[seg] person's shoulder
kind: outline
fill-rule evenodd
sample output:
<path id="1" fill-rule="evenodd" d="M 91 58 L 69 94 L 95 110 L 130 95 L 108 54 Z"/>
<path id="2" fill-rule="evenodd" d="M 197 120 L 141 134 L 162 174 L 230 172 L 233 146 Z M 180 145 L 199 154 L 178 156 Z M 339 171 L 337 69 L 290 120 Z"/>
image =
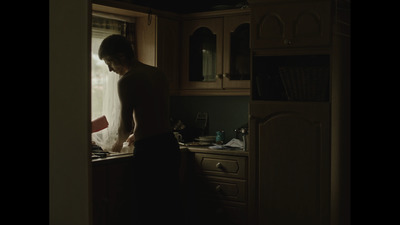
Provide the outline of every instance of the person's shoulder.
<path id="1" fill-rule="evenodd" d="M 129 71 L 129 72 L 119 78 L 118 83 L 119 86 L 128 85 L 128 83 L 132 83 L 135 78 L 135 74 L 131 71 Z"/>
<path id="2" fill-rule="evenodd" d="M 161 72 L 161 70 L 157 67 L 142 63 L 141 65 L 143 69 L 147 70 L 148 71 L 158 72 L 156 73 Z"/>

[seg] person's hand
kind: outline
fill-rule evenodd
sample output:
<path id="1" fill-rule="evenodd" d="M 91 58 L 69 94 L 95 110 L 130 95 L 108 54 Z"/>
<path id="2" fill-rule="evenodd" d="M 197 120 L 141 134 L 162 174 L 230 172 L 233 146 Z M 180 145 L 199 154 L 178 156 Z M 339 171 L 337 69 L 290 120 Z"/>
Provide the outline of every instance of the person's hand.
<path id="1" fill-rule="evenodd" d="M 130 146 L 134 143 L 135 139 L 134 134 L 132 134 L 125 140 L 127 141 L 124 141 L 129 143 L 128 146 Z"/>
<path id="2" fill-rule="evenodd" d="M 122 148 L 123 144 L 122 142 L 118 141 L 112 146 L 112 147 L 111 151 L 114 152 L 120 152 Z"/>

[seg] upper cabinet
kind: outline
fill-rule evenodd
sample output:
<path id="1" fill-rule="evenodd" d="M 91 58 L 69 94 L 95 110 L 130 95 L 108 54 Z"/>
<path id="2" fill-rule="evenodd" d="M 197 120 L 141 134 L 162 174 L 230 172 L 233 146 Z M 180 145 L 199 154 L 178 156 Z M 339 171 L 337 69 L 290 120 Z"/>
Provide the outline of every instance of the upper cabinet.
<path id="1" fill-rule="evenodd" d="M 253 42 L 251 47 L 255 49 L 266 48 L 283 48 L 304 47 L 327 46 L 331 44 L 331 22 L 330 1 L 313 1 L 311 2 L 301 2 L 269 3 L 257 4 L 257 7 L 252 6 L 252 30 Z"/>
<path id="2" fill-rule="evenodd" d="M 157 67 L 161 69 L 166 75 L 168 79 L 170 92 L 172 94 L 176 94 L 179 90 L 179 85 L 180 57 L 180 52 L 176 50 L 180 48 L 181 33 L 180 24 L 179 20 L 173 18 L 169 18 L 164 16 L 157 16 L 157 40 L 156 44 L 157 48 Z"/>
<path id="3" fill-rule="evenodd" d="M 182 92 L 204 95 L 249 95 L 250 85 L 250 14 L 249 10 L 229 10 L 229 13 L 217 12 L 219 14 L 207 13 L 199 13 L 187 16 L 183 21 L 182 44 L 182 64 L 181 85 L 180 87 Z"/>
<path id="4" fill-rule="evenodd" d="M 250 19 L 250 15 L 244 15 L 242 16 L 228 16 L 224 18 L 224 59 L 223 88 L 250 88 Z"/>
<path id="5" fill-rule="evenodd" d="M 217 89 L 222 87 L 222 81 L 218 76 L 218 75 L 222 76 L 222 69 L 223 31 L 223 18 L 215 18 L 211 19 L 200 19 L 185 21 L 183 23 L 183 47 L 182 68 L 183 68 L 181 80 L 183 89 Z"/>

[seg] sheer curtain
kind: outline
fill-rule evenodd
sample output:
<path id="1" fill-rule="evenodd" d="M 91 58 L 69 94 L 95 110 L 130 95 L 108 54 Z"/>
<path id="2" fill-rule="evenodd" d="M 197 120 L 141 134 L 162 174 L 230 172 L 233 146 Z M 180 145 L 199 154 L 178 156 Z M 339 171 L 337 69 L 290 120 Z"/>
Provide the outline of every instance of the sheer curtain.
<path id="1" fill-rule="evenodd" d="M 106 151 L 111 151 L 111 148 L 117 139 L 120 114 L 120 101 L 118 95 L 117 84 L 120 76 L 113 72 L 109 72 L 108 68 L 104 61 L 99 59 L 98 52 L 99 47 L 104 38 L 112 34 L 121 34 L 126 36 L 127 23 L 131 31 L 132 28 L 132 24 L 126 22 L 93 16 L 92 19 L 92 69 L 91 73 L 92 79 L 92 91 L 91 95 L 92 101 L 92 120 L 93 120 L 105 114 L 109 124 L 108 128 L 99 131 L 92 134 L 92 140 Z M 134 37 L 129 37 L 129 40 L 134 40 Z M 134 32 L 130 31 L 130 35 L 134 34 Z"/>
<path id="2" fill-rule="evenodd" d="M 203 73 L 204 81 L 215 81 L 216 77 L 216 51 L 215 42 L 205 42 L 204 44 L 203 42 L 202 59 L 202 69 Z"/>

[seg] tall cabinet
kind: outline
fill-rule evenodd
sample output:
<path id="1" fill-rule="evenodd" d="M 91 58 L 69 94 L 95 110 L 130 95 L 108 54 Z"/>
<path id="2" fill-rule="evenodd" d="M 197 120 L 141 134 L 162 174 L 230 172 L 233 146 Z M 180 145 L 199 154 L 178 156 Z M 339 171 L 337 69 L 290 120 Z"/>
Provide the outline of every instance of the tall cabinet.
<path id="1" fill-rule="evenodd" d="M 349 50 L 350 34 L 347 27 L 350 23 L 349 18 L 349 0 L 317 0 L 313 1 L 301 0 L 249 0 L 251 10 L 251 42 L 252 60 L 251 83 L 251 100 L 249 106 L 250 149 L 249 154 L 249 176 L 250 188 L 249 197 L 249 224 L 272 225 L 304 224 L 311 225 L 328 225 L 350 224 L 349 208 L 350 184 L 350 146 L 349 142 L 350 80 Z"/>

